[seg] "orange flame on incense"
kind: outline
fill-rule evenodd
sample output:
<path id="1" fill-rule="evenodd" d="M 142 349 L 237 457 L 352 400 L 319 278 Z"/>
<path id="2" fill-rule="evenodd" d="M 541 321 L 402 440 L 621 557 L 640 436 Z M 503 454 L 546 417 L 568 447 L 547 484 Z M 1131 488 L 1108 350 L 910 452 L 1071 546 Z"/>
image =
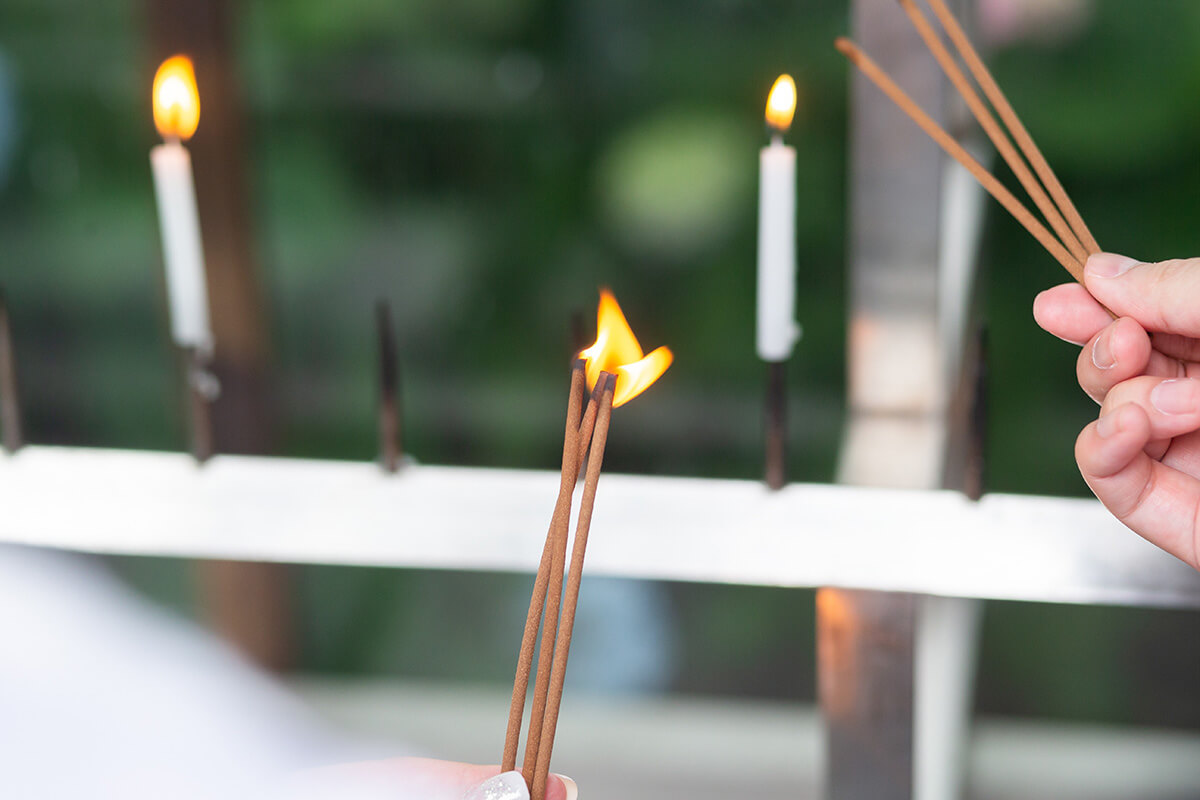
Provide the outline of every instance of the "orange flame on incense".
<path id="1" fill-rule="evenodd" d="M 157 70 L 152 86 L 152 102 L 154 121 L 157 129 L 164 138 L 186 140 L 194 134 L 198 126 L 200 111 L 200 101 L 192 62 L 187 56 L 177 55 L 166 59 Z"/>
<path id="2" fill-rule="evenodd" d="M 593 389 L 602 371 L 617 375 L 613 407 L 620 406 L 642 393 L 660 377 L 673 362 L 673 352 L 665 346 L 657 348 L 646 356 L 611 291 L 602 288 L 597 315 L 597 340 L 578 354 L 587 362 L 586 372 L 588 387 Z"/>

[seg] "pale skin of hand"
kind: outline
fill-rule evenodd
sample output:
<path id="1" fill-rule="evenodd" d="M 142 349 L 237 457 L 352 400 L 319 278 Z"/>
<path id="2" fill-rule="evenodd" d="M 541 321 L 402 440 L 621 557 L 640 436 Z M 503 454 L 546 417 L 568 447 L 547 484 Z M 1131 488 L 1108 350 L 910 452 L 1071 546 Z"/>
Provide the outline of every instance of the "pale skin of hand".
<path id="1" fill-rule="evenodd" d="M 500 772 L 499 766 L 485 766 L 423 758 L 395 758 L 384 760 L 343 764 L 310 771 L 306 774 L 309 778 L 321 780 L 343 777 L 348 780 L 361 778 L 396 786 L 398 800 L 459 800 L 467 792 Z M 546 800 L 565 800 L 568 796 L 567 787 L 559 776 L 551 774 L 547 783 Z"/>
<path id="2" fill-rule="evenodd" d="M 1085 267 L 1085 286 L 1067 283 L 1042 292 L 1034 302 L 1034 316 L 1039 325 L 1053 335 L 1082 347 L 1075 369 L 1081 388 L 1101 406 L 1098 418 L 1081 430 L 1074 453 L 1082 476 L 1102 503 L 1124 524 L 1154 544 L 1200 570 L 1200 259 L 1145 263 L 1109 253 L 1091 256 Z M 1104 309 L 1118 315 L 1116 321 Z"/>

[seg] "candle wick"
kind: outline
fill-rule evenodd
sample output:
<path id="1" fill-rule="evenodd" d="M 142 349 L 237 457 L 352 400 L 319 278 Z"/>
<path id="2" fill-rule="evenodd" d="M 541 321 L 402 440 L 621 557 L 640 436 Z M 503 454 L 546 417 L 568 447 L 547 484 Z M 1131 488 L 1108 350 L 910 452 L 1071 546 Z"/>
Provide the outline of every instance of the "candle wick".
<path id="1" fill-rule="evenodd" d="M 783 146 L 783 137 L 781 132 L 775 131 L 771 137 L 771 146 Z"/>
<path id="2" fill-rule="evenodd" d="M 181 138 L 176 135 L 169 134 L 164 136 L 164 142 L 169 145 L 176 146 L 181 145 Z"/>

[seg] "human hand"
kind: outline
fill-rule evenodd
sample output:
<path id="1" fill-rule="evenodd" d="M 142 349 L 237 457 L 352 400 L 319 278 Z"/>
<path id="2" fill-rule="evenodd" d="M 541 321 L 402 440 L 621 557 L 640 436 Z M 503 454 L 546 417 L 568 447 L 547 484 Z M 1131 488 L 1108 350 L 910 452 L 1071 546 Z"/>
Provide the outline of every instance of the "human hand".
<path id="1" fill-rule="evenodd" d="M 1075 456 L 1083 477 L 1097 497 L 1123 523 L 1159 547 L 1200 570 L 1200 259 L 1145 263 L 1106 252 L 1089 257 L 1084 274 L 1086 286 L 1063 284 L 1041 293 L 1034 301 L 1034 317 L 1041 327 L 1060 338 L 1083 346 L 1077 362 L 1077 378 L 1084 391 L 1101 405 L 1098 419 L 1084 428 L 1077 439 Z M 1114 321 L 1104 307 L 1119 317 Z"/>
<path id="2" fill-rule="evenodd" d="M 368 785 L 386 790 L 386 796 L 392 800 L 529 800 L 529 792 L 519 771 L 500 773 L 497 766 L 483 766 L 421 758 L 396 758 L 378 761 L 344 764 L 307 772 L 298 782 L 310 789 L 316 784 L 332 787 L 351 783 Z M 570 778 L 552 774 L 548 780 L 545 800 L 577 800 L 578 787 Z"/>

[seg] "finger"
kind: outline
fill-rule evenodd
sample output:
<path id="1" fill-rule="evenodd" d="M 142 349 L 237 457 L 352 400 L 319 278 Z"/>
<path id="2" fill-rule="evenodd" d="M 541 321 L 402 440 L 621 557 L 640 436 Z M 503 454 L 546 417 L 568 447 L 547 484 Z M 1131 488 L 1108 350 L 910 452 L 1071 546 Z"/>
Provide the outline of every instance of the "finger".
<path id="1" fill-rule="evenodd" d="M 1200 478 L 1200 431 L 1175 437 L 1169 441 L 1169 447 L 1158 460 L 1168 467 L 1193 476 Z M 1151 458 L 1155 458 L 1154 452 L 1150 452 Z"/>
<path id="2" fill-rule="evenodd" d="M 496 766 L 480 766 L 442 762 L 431 762 L 436 765 L 441 765 L 456 778 L 454 785 L 459 797 L 464 795 L 471 800 L 478 797 L 482 800 L 524 800 L 529 797 L 527 787 L 519 771 L 501 773 Z M 576 785 L 570 778 L 552 773 L 547 779 L 545 800 L 576 800 L 578 793 Z"/>
<path id="3" fill-rule="evenodd" d="M 1117 384 L 1105 396 L 1102 406 L 1102 415 L 1129 404 L 1136 404 L 1143 410 L 1149 422 L 1151 439 L 1168 439 L 1200 429 L 1200 379 L 1189 378 L 1165 379 L 1149 376 L 1139 376 Z"/>
<path id="4" fill-rule="evenodd" d="M 1148 330 L 1191 337 L 1200 337 L 1200 259 L 1174 260 L 1155 263 L 1141 263 L 1134 259 L 1109 253 L 1099 253 L 1089 258 L 1084 271 L 1085 284 L 1094 297 L 1119 316 L 1131 316 Z"/>
<path id="5" fill-rule="evenodd" d="M 1083 285 L 1077 283 L 1061 284 L 1042 292 L 1034 299 L 1033 314 L 1037 324 L 1052 335 L 1076 345 L 1083 345 L 1113 320 Z"/>
<path id="6" fill-rule="evenodd" d="M 1119 520 L 1154 544 L 1199 569 L 1196 519 L 1200 496 L 1200 481 L 1153 460 L 1142 451 L 1152 436 L 1150 419 L 1141 407 L 1130 403 L 1112 410 L 1084 428 L 1076 443 L 1076 459 L 1083 477 L 1097 497 Z"/>
<path id="7" fill-rule="evenodd" d="M 1098 403 L 1102 402 L 1107 394 L 1115 385 L 1145 372 L 1150 360 L 1152 352 L 1150 337 L 1138 323 L 1128 318 L 1121 318 L 1106 326 L 1083 347 L 1078 356 L 1076 369 L 1078 381 L 1083 390 Z"/>
<path id="8" fill-rule="evenodd" d="M 528 787 L 520 771 L 514 770 L 495 775 L 479 784 L 470 786 L 463 796 L 464 800 L 529 800 L 530 796 Z M 552 773 L 548 778 L 545 793 L 545 800 L 577 800 L 578 790 L 573 780 Z"/>
<path id="9" fill-rule="evenodd" d="M 1186 362 L 1195 362 L 1200 361 L 1200 339 L 1175 334 L 1155 333 L 1151 336 L 1153 346 L 1156 350 L 1172 360 L 1182 360 Z"/>
<path id="10" fill-rule="evenodd" d="M 515 781 L 510 773 L 501 774 L 497 765 L 485 766 L 423 758 L 405 757 L 339 765 L 309 772 L 309 776 L 349 780 L 369 780 L 395 788 L 397 800 L 460 800 L 469 792 L 478 790 L 485 784 L 489 784 L 482 791 L 482 796 L 491 798 L 510 797 L 502 792 L 510 790 L 509 795 L 518 796 L 524 783 L 517 772 Z M 547 783 L 546 800 L 575 800 L 579 792 L 574 782 L 560 775 L 551 774 Z"/>

